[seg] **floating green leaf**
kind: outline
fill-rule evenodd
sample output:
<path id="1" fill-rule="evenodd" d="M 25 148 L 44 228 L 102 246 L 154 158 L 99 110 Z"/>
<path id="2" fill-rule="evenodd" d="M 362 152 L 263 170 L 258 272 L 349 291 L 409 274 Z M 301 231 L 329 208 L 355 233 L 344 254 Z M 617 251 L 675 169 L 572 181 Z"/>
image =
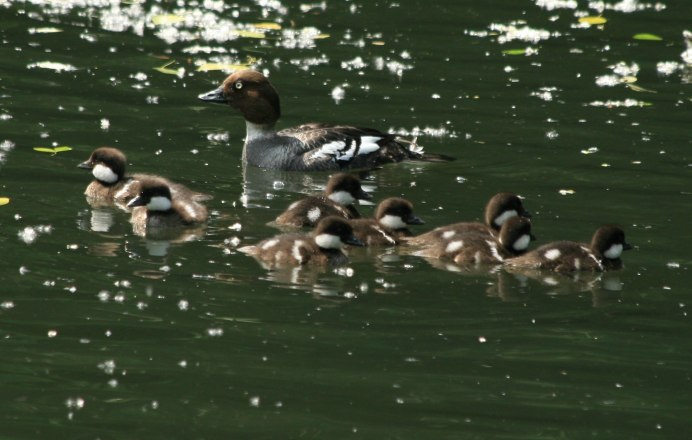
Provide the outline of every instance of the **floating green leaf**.
<path id="1" fill-rule="evenodd" d="M 52 147 L 54 148 L 46 147 L 34 147 L 33 149 L 38 152 L 47 153 L 54 155 L 58 153 L 64 152 L 73 150 L 72 149 L 72 148 L 68 146 L 60 146 L 56 147 Z"/>
<path id="2" fill-rule="evenodd" d="M 583 17 L 579 18 L 579 22 L 588 24 L 592 25 L 596 25 L 605 24 L 607 21 L 607 19 L 601 16 L 585 16 L 587 17 Z"/>
<path id="3" fill-rule="evenodd" d="M 183 21 L 186 19 L 182 16 L 173 14 L 166 14 L 164 15 L 156 15 L 152 17 L 152 23 L 155 25 L 165 25 L 178 23 Z"/>
<path id="4" fill-rule="evenodd" d="M 657 35 L 648 33 L 637 33 L 639 34 L 635 34 L 632 38 L 636 40 L 653 41 L 661 41 L 664 39 L 663 38 Z"/>
<path id="5" fill-rule="evenodd" d="M 10 198 L 6 197 L 0 197 L 0 206 L 2 206 L 6 205 L 10 203 Z"/>
<path id="6" fill-rule="evenodd" d="M 502 53 L 506 55 L 523 55 L 526 53 L 526 49 L 507 49 L 502 51 Z"/>

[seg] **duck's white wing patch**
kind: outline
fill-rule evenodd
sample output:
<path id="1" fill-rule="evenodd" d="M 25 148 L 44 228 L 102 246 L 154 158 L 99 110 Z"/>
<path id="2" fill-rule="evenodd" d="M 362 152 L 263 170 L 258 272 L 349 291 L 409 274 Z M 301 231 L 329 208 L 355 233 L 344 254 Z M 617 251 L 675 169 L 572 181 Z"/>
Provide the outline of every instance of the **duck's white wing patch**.
<path id="1" fill-rule="evenodd" d="M 488 245 L 492 256 L 499 262 L 503 262 L 504 258 L 499 254 L 497 246 L 497 243 L 492 241 L 486 240 L 486 242 Z"/>
<path id="2" fill-rule="evenodd" d="M 445 239 L 445 240 L 450 238 L 456 234 L 456 231 L 452 230 L 449 230 L 442 233 L 442 238 Z"/>
<path id="3" fill-rule="evenodd" d="M 545 258 L 552 261 L 557 259 L 559 258 L 561 254 L 560 250 L 556 248 L 554 248 L 547 250 L 544 254 Z"/>
<path id="4" fill-rule="evenodd" d="M 456 252 L 461 249 L 464 245 L 463 241 L 461 240 L 457 240 L 449 242 L 445 248 L 445 253 L 452 253 Z"/>
<path id="5" fill-rule="evenodd" d="M 355 156 L 362 155 L 366 155 L 376 151 L 381 147 L 376 143 L 383 137 L 375 136 L 364 136 L 359 138 L 349 138 L 342 140 L 338 140 L 326 143 L 313 153 L 316 158 L 323 158 L 332 157 L 339 161 L 351 161 Z"/>
<path id="6" fill-rule="evenodd" d="M 311 223 L 315 223 L 319 220 L 322 213 L 319 207 L 314 207 L 308 211 L 307 214 L 308 219 Z"/>
<path id="7" fill-rule="evenodd" d="M 278 239 L 269 239 L 262 244 L 261 247 L 262 250 L 266 250 L 271 248 L 277 245 L 279 241 Z"/>
<path id="8" fill-rule="evenodd" d="M 98 164 L 93 167 L 92 171 L 92 175 L 98 180 L 102 182 L 109 183 L 114 183 L 118 181 L 118 175 L 115 173 L 108 167 L 102 164 Z"/>
<path id="9" fill-rule="evenodd" d="M 373 226 L 374 230 L 382 235 L 388 243 L 395 245 L 396 245 L 396 240 L 383 230 L 377 226 Z"/>
<path id="10" fill-rule="evenodd" d="M 292 250 L 292 254 L 294 258 L 299 264 L 303 264 L 304 260 L 301 250 L 304 247 L 305 243 L 303 240 L 296 240 L 293 245 Z"/>
<path id="11" fill-rule="evenodd" d="M 360 148 L 358 152 L 359 155 L 368 154 L 377 151 L 380 147 L 377 142 L 378 142 L 383 138 L 378 136 L 362 136 L 361 141 Z"/>

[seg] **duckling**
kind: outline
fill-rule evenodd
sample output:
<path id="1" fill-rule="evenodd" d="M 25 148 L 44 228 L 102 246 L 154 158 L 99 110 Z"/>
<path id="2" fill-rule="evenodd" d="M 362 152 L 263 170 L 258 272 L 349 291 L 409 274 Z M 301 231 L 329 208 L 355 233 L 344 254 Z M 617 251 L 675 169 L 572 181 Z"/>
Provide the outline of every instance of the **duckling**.
<path id="1" fill-rule="evenodd" d="M 333 215 L 349 219 L 361 218 L 360 214 L 352 204 L 357 200 L 369 200 L 373 197 L 362 189 L 360 180 L 356 176 L 346 173 L 337 173 L 330 177 L 323 195 L 304 198 L 291 204 L 285 211 L 276 218 L 275 224 L 281 226 L 292 226 L 296 227 L 315 226 L 322 218 Z"/>
<path id="2" fill-rule="evenodd" d="M 342 249 L 344 245 L 359 246 L 364 245 L 353 235 L 353 229 L 346 219 L 335 216 L 329 216 L 321 220 L 310 234 L 295 233 L 278 235 L 264 240 L 254 245 L 241 247 L 238 250 L 254 257 L 268 267 L 297 266 L 305 265 L 326 266 L 337 266 L 347 264 L 348 258 Z"/>

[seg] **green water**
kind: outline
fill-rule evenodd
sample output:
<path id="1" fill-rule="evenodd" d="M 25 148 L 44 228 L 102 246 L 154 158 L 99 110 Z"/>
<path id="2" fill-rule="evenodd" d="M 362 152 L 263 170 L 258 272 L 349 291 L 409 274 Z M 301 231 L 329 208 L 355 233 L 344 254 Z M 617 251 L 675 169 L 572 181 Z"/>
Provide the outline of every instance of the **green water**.
<path id="1" fill-rule="evenodd" d="M 672 73 L 659 72 L 659 62 L 681 63 L 682 31 L 692 23 L 692 8 L 686 0 L 657 3 L 607 3 L 603 12 L 582 1 L 554 9 L 534 1 L 332 2 L 309 4 L 270 2 L 0 2 L 0 196 L 11 200 L 0 208 L 0 354 L 0 439 L 147 438 L 443 438 L 683 438 L 692 409 L 692 330 L 689 323 L 691 178 L 690 69 L 674 63 Z M 318 192 L 328 176 L 244 170 L 239 162 L 245 123 L 229 109 L 200 103 L 195 96 L 216 86 L 226 73 L 195 71 L 201 63 L 247 63 L 266 71 L 282 96 L 282 127 L 314 120 L 358 124 L 415 134 L 427 150 L 459 158 L 449 164 L 399 164 L 371 173 L 364 180 L 378 200 L 396 194 L 411 200 L 428 228 L 456 221 L 479 219 L 486 201 L 495 191 L 512 190 L 524 196 L 540 243 L 561 239 L 586 240 L 603 222 L 621 223 L 635 249 L 624 255 L 625 269 L 599 277 L 520 279 L 506 273 L 462 274 L 392 249 L 356 250 L 348 270 L 272 272 L 226 246 L 234 237 L 246 245 L 277 232 L 265 224 L 301 194 Z M 171 242 L 142 239 L 132 233 L 126 214 L 113 210 L 92 210 L 81 195 L 90 177 L 75 166 L 99 145 L 113 145 L 127 152 L 132 171 L 156 172 L 213 195 L 209 225 Z M 257 32 L 248 25 L 263 22 L 280 23 L 284 30 L 268 30 L 265 39 L 231 36 L 231 28 Z M 580 27 L 577 17 L 601 14 L 609 21 L 604 26 Z M 64 145 L 74 150 L 53 155 L 36 152 L 32 148 Z M 511 40 L 510 24 L 541 41 Z M 174 60 L 180 76 L 153 70 Z M 535 55 L 506 55 L 503 49 L 538 49 Z M 663 41 L 634 40 L 636 33 L 657 33 Z M 346 91 L 342 101 L 331 97 L 336 86 Z M 159 19 L 184 22 L 153 25 Z"/>

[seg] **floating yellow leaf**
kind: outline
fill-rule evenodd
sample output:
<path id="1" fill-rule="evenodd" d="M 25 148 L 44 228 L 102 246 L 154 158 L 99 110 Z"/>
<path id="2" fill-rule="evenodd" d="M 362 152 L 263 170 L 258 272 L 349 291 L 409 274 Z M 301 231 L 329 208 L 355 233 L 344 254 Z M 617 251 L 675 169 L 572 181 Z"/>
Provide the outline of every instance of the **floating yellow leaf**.
<path id="1" fill-rule="evenodd" d="M 63 32 L 63 30 L 55 27 L 42 27 L 40 28 L 30 28 L 29 31 L 30 34 L 39 34 L 58 33 Z"/>
<path id="2" fill-rule="evenodd" d="M 164 15 L 157 15 L 153 16 L 151 20 L 154 25 L 165 25 L 178 23 L 183 21 L 186 19 L 182 16 L 173 14 L 166 14 Z"/>
<path id="3" fill-rule="evenodd" d="M 625 76 L 621 78 L 621 82 L 627 84 L 631 84 L 636 82 L 637 80 L 638 79 L 634 76 Z"/>
<path id="4" fill-rule="evenodd" d="M 73 150 L 72 149 L 72 148 L 68 146 L 60 146 L 52 148 L 46 147 L 34 147 L 33 149 L 38 152 L 47 153 L 54 155 L 58 153 L 64 152 Z"/>
<path id="5" fill-rule="evenodd" d="M 635 34 L 632 38 L 636 40 L 653 41 L 661 41 L 664 39 L 663 38 L 657 35 L 648 33 L 638 33 L 640 34 Z"/>
<path id="6" fill-rule="evenodd" d="M 216 63 L 206 63 L 199 66 L 196 70 L 201 72 L 216 71 L 224 70 L 225 71 L 231 71 L 244 70 L 250 68 L 249 64 L 238 64 Z"/>
<path id="7" fill-rule="evenodd" d="M 315 39 L 325 39 L 330 37 L 330 34 L 318 34 L 318 35 L 313 38 Z"/>
<path id="8" fill-rule="evenodd" d="M 6 197 L 0 197 L 0 206 L 2 206 L 6 205 L 10 203 L 10 198 Z"/>
<path id="9" fill-rule="evenodd" d="M 172 69 L 168 67 L 177 62 L 174 60 L 163 65 L 158 67 L 154 67 L 153 69 L 161 73 L 169 75 L 181 76 L 181 75 L 184 71 L 185 70 L 181 68 L 177 69 Z"/>
<path id="10" fill-rule="evenodd" d="M 377 46 L 384 46 L 385 44 L 385 42 L 383 41 L 379 41 L 380 40 L 376 41 L 372 41 L 372 43 L 370 44 Z"/>
<path id="11" fill-rule="evenodd" d="M 260 23 L 256 23 L 252 25 L 254 27 L 260 29 L 274 30 L 278 30 L 282 29 L 281 25 L 277 23 L 271 22 L 262 22 Z"/>
<path id="12" fill-rule="evenodd" d="M 163 67 L 156 67 L 153 69 L 161 73 L 169 75 L 179 75 L 180 71 L 179 69 L 171 69 Z"/>
<path id="13" fill-rule="evenodd" d="M 654 93 L 658 93 L 654 90 L 652 90 L 641 87 L 634 84 L 627 84 L 627 87 L 634 91 L 639 92 Z"/>
<path id="14" fill-rule="evenodd" d="M 579 18 L 579 22 L 588 24 L 593 25 L 599 25 L 607 23 L 607 19 L 601 16 L 586 16 L 588 17 L 583 17 Z"/>
<path id="15" fill-rule="evenodd" d="M 508 50 L 503 50 L 502 53 L 506 55 L 523 55 L 526 53 L 526 49 L 506 49 Z"/>
<path id="16" fill-rule="evenodd" d="M 265 38 L 265 34 L 261 32 L 252 31 L 244 30 L 235 30 L 231 33 L 241 37 L 248 38 L 262 39 Z"/>

